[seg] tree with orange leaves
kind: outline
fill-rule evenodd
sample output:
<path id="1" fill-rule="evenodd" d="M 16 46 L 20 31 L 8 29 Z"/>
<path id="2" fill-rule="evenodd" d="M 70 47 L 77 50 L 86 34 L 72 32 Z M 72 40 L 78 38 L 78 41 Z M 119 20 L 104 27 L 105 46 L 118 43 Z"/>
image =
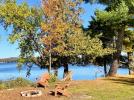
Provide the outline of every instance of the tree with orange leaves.
<path id="1" fill-rule="evenodd" d="M 45 49 L 46 54 L 48 54 L 49 58 L 49 69 L 51 69 L 51 56 L 59 56 L 64 52 L 67 47 L 65 40 L 67 39 L 67 35 L 73 33 L 74 33 L 79 30 L 81 24 L 80 23 L 79 15 L 81 12 L 81 8 L 79 6 L 81 2 L 81 0 L 71 1 L 73 0 L 43 0 L 42 5 L 43 3 L 44 18 L 44 22 L 42 24 L 42 28 L 45 34 L 41 41 L 43 41 L 46 48 Z"/>
<path id="2" fill-rule="evenodd" d="M 97 38 L 93 38 L 93 39 L 88 36 L 86 36 L 83 32 L 82 27 L 81 29 L 82 23 L 79 15 L 83 12 L 82 8 L 80 6 L 82 0 L 43 0 L 42 4 L 44 13 L 44 22 L 42 22 L 42 30 L 44 31 L 44 35 L 42 39 L 43 42 L 45 47 L 45 50 L 44 50 L 47 55 L 49 59 L 48 63 L 49 67 L 49 72 L 51 68 L 51 64 L 56 61 L 60 62 L 65 68 L 65 70 L 69 71 L 68 70 L 68 65 L 67 63 L 73 58 L 78 58 L 79 55 L 92 55 L 92 57 L 101 56 L 107 53 L 109 53 L 107 49 L 103 50 L 101 41 Z"/>

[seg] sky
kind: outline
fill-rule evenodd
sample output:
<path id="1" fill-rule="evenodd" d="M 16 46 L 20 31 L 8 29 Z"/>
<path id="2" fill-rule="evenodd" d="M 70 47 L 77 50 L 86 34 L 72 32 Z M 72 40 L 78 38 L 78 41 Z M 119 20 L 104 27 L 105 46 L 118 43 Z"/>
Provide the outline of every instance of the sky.
<path id="1" fill-rule="evenodd" d="M 12 30 L 11 29 L 10 27 L 8 30 L 4 30 L 4 29 L 1 25 L 0 27 L 0 58 L 16 57 L 18 57 L 20 53 L 20 51 L 19 51 L 17 43 L 13 44 L 10 44 L 8 41 L 8 37 Z M 84 3 L 81 5 L 84 10 L 84 14 L 83 14 L 80 16 L 83 21 L 83 25 L 84 27 L 88 27 L 89 23 L 90 19 L 91 21 L 91 16 L 94 16 L 94 13 L 96 9 L 101 9 L 102 11 L 105 7 L 104 5 L 96 4 L 92 4 L 92 5 L 88 3 L 86 4 Z M 37 6 L 37 8 L 40 4 L 40 0 L 18 0 L 18 3 L 20 3 L 24 1 L 29 2 L 27 3 L 31 6 Z"/>

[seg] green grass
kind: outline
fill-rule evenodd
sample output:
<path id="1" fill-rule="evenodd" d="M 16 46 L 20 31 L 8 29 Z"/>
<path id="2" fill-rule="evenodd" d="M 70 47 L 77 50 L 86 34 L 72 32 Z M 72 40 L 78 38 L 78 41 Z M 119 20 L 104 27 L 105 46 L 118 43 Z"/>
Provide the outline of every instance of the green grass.
<path id="1" fill-rule="evenodd" d="M 132 78 L 127 78 L 119 77 L 121 78 L 117 78 L 101 79 L 93 81 L 82 81 L 80 82 L 79 80 L 78 84 L 70 87 L 69 90 L 73 95 L 78 95 L 78 97 L 84 95 L 90 96 L 92 97 L 88 99 L 86 98 L 87 99 L 82 98 L 79 100 L 134 100 L 134 79 Z"/>
<path id="2" fill-rule="evenodd" d="M 5 81 L 0 81 L 0 89 L 7 89 L 19 87 L 33 86 L 36 85 L 32 82 L 28 80 L 24 79 L 20 77 L 18 77 L 18 78 Z"/>

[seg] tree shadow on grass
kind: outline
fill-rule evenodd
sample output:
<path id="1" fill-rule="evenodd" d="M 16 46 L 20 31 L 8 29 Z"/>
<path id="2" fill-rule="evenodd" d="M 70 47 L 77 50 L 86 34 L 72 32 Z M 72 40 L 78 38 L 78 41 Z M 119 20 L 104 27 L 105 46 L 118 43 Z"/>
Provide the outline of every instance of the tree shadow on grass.
<path id="1" fill-rule="evenodd" d="M 117 83 L 129 85 L 134 85 L 134 78 L 126 77 L 125 77 L 119 76 L 121 77 L 117 77 L 107 78 L 103 80 L 109 80 L 115 83 Z"/>

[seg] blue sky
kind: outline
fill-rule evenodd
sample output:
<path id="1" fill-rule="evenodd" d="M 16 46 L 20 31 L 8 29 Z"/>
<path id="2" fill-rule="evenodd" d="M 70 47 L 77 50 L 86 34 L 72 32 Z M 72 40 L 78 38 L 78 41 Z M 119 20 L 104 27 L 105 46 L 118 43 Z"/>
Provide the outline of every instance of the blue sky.
<path id="1" fill-rule="evenodd" d="M 11 31 L 10 27 L 8 30 L 3 30 L 5 29 L 1 27 L 3 26 L 0 26 L 0 58 L 15 57 L 17 57 L 19 55 L 19 51 L 17 43 L 13 44 L 11 44 L 6 40 L 8 40 L 8 36 L 11 32 Z M 91 21 L 91 16 L 95 15 L 94 14 L 94 11 L 97 9 L 103 9 L 106 7 L 104 6 L 99 4 L 95 4 L 91 5 L 87 3 L 88 4 L 82 4 L 83 9 L 84 7 L 85 13 L 81 15 L 81 20 L 82 18 L 84 27 L 87 27 L 89 24 L 90 19 Z M 20 2 L 24 1 L 28 2 L 29 5 L 39 6 L 40 4 L 40 0 L 19 0 L 18 3 L 22 3 Z"/>

